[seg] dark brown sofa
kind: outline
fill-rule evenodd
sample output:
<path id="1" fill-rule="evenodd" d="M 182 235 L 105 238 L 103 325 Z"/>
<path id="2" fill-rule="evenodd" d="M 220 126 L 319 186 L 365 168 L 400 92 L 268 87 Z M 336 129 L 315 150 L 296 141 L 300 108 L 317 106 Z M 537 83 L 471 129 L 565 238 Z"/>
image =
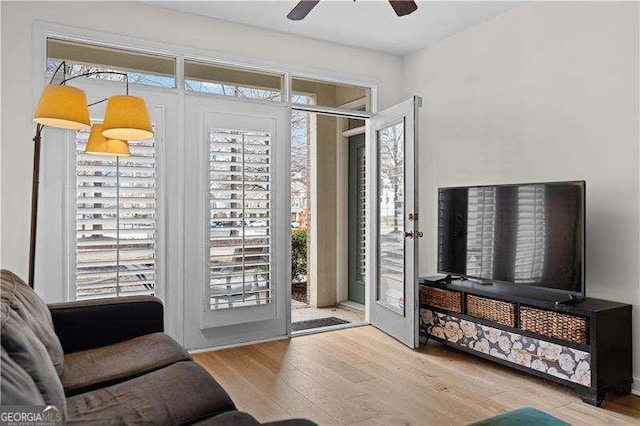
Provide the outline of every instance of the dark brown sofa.
<path id="1" fill-rule="evenodd" d="M 1 270 L 1 356 L 0 405 L 55 405 L 69 424 L 147 424 L 260 425 L 250 414 L 238 411 L 226 391 L 175 341 L 163 332 L 163 306 L 159 299 L 152 297 L 133 297 L 53 304 L 47 305 L 18 277 L 10 271 Z M 314 425 L 311 421 L 294 419 L 274 423 L 280 425 Z"/>

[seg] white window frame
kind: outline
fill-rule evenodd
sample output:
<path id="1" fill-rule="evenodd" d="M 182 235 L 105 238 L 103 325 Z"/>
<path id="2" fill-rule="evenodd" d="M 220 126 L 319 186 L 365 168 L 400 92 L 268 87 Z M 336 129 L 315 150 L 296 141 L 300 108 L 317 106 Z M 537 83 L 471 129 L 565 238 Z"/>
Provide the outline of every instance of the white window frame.
<path id="1" fill-rule="evenodd" d="M 155 296 L 163 300 L 166 298 L 166 291 L 165 276 L 166 266 L 165 232 L 168 231 L 164 215 L 166 202 L 165 193 L 166 170 L 165 163 L 165 122 L 166 118 L 163 109 L 160 131 L 156 131 L 154 135 L 156 184 L 155 193 L 156 197 L 155 240 L 156 261 L 155 266 Z M 67 236 L 66 247 L 68 255 L 66 268 L 67 284 L 65 288 L 65 300 L 76 300 L 76 254 L 77 250 L 76 231 L 76 192 L 77 188 L 76 159 L 76 140 L 74 132 L 64 132 L 66 140 L 66 179 L 66 193 L 64 206 L 66 210 L 65 236 Z M 92 80 L 87 84 L 117 89 L 122 87 L 122 83 L 105 80 Z M 144 91 L 148 87 L 152 88 L 154 86 L 144 86 Z"/>

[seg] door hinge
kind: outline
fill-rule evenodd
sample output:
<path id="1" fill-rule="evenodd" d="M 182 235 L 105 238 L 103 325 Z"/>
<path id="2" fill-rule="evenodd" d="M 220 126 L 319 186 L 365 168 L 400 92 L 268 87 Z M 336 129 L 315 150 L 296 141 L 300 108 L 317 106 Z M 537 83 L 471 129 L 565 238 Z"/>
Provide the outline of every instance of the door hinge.
<path id="1" fill-rule="evenodd" d="M 405 232 L 405 238 L 412 238 L 410 239 L 418 238 L 422 238 L 424 234 L 423 233 L 423 232 L 418 230 L 416 231 Z"/>

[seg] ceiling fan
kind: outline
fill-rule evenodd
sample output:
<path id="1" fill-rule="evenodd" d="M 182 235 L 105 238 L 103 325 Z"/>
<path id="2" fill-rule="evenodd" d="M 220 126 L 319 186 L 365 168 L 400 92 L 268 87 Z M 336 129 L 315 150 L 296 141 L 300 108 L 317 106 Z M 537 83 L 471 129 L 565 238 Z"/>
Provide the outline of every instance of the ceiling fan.
<path id="1" fill-rule="evenodd" d="M 286 17 L 290 20 L 297 21 L 303 20 L 319 2 L 321 0 L 301 0 L 289 13 Z M 396 15 L 400 17 L 410 14 L 418 9 L 418 7 L 415 1 L 407 0 L 388 0 Z"/>

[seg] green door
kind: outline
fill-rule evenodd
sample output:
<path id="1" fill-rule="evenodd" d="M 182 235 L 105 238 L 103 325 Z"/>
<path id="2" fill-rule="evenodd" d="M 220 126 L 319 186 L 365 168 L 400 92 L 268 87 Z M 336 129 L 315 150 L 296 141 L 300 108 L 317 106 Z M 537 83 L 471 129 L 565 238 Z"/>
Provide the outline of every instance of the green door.
<path id="1" fill-rule="evenodd" d="M 348 217 L 349 229 L 348 247 L 349 253 L 349 277 L 348 292 L 349 300 L 363 304 L 365 303 L 365 203 L 366 199 L 365 174 L 365 134 L 349 137 L 349 213 Z"/>

